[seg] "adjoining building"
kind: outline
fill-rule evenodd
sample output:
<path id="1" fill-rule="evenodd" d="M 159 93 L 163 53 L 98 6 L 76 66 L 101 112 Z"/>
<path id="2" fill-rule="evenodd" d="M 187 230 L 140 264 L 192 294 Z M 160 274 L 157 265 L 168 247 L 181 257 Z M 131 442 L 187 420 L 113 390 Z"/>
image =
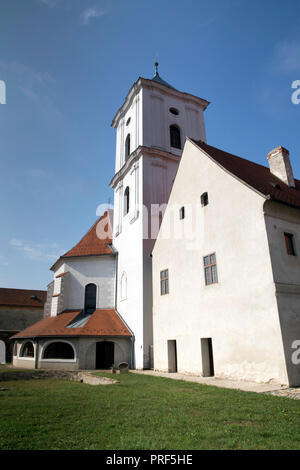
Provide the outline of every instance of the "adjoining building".
<path id="1" fill-rule="evenodd" d="M 200 141 L 187 139 L 158 237 L 153 250 L 153 284 L 154 358 L 155 368 L 165 371 L 175 371 L 212 376 L 296 385 L 300 385 L 300 272 L 299 265 L 300 243 L 300 181 L 294 179 L 288 151 L 280 147 L 268 154 L 269 168 L 235 156 Z M 176 223 L 169 223 L 173 216 Z"/>
<path id="2" fill-rule="evenodd" d="M 54 281 L 48 286 L 48 299 L 45 309 L 46 315 L 44 319 L 14 336 L 15 340 L 13 362 L 15 366 L 28 368 L 83 369 L 105 369 L 121 362 L 131 362 L 132 334 L 115 309 L 116 255 L 111 243 L 111 226 L 110 215 L 107 211 L 91 228 L 76 246 L 59 258 L 52 268 L 54 275 Z M 106 228 L 107 235 L 104 239 L 98 237 L 97 232 Z"/>
<path id="3" fill-rule="evenodd" d="M 46 300 L 47 291 L 37 290 L 16 289 L 4 288 L 0 288 L 0 363 L 11 362 L 12 358 L 12 343 L 10 340 L 12 336 L 24 329 L 34 324 L 43 317 L 44 307 Z"/>

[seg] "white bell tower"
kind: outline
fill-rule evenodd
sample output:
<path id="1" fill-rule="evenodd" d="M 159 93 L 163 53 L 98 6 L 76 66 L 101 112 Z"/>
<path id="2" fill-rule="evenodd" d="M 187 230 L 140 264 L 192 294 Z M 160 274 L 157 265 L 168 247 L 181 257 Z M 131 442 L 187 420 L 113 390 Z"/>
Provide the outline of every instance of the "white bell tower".
<path id="1" fill-rule="evenodd" d="M 190 94 L 176 90 L 159 76 L 156 61 L 155 66 L 155 75 L 152 80 L 139 78 L 130 89 L 123 104 L 114 117 L 112 125 L 116 130 L 116 157 L 115 174 L 110 184 L 114 191 L 114 226 L 113 243 L 118 253 L 117 282 L 117 310 L 134 334 L 134 349 L 131 367 L 139 369 L 151 367 L 152 325 L 152 274 L 151 251 L 155 240 L 151 231 L 151 206 L 166 204 L 173 184 L 186 136 L 198 140 L 206 141 L 204 118 L 204 112 L 209 103 L 205 100 Z"/>

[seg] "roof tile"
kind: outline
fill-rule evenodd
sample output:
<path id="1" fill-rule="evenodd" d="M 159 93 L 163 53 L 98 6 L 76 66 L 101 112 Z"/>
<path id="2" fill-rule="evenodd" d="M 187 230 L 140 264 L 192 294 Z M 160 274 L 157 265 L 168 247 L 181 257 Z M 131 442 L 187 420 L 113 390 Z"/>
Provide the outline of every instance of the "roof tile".
<path id="1" fill-rule="evenodd" d="M 202 141 L 191 140 L 201 149 L 209 155 L 212 159 L 229 172 L 237 177 L 257 191 L 273 200 L 292 206 L 296 208 L 300 208 L 300 181 L 295 178 L 295 188 L 290 187 L 281 180 L 271 173 L 270 169 L 264 166 L 242 158 L 223 151 L 207 144 Z"/>
<path id="2" fill-rule="evenodd" d="M 47 291 L 35 290 L 16 289 L 4 288 L 0 288 L 0 305 L 3 306 L 33 307 L 43 308 L 46 301 L 47 295 Z"/>
<path id="3" fill-rule="evenodd" d="M 123 336 L 128 337 L 132 335 L 114 309 L 97 309 L 91 316 L 87 322 L 83 327 L 75 328 L 67 328 L 71 321 L 75 319 L 83 310 L 78 310 L 66 311 L 55 317 L 47 317 L 17 334 L 12 337 L 11 339 L 37 337 L 60 336 Z"/>

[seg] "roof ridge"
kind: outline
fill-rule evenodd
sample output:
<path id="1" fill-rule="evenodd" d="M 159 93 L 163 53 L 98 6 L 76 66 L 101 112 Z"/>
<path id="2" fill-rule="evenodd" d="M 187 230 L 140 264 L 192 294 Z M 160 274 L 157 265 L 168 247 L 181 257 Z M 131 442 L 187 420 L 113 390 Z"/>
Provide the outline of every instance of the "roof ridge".
<path id="1" fill-rule="evenodd" d="M 206 142 L 200 140 L 196 140 L 191 138 L 190 140 L 191 140 L 197 144 L 200 142 L 202 144 L 210 148 L 221 152 L 230 156 L 231 157 L 237 158 L 237 159 L 248 162 L 254 165 L 256 165 L 270 171 L 270 170 L 268 167 L 261 164 L 253 161 L 249 159 L 242 157 L 239 156 L 226 151 L 219 148 L 206 143 Z"/>
<path id="2" fill-rule="evenodd" d="M 217 165 L 229 174 L 259 194 L 266 199 L 271 199 L 277 202 L 300 209 L 300 181 L 295 177 L 296 187 L 292 188 L 270 171 L 270 168 L 260 164 L 233 154 L 212 146 L 201 140 L 196 140 L 188 137 L 187 139 L 193 144 Z"/>
<path id="3" fill-rule="evenodd" d="M 95 225 L 99 223 L 100 221 L 101 220 L 108 216 L 108 211 L 105 211 L 102 216 L 99 217 L 90 228 L 81 238 L 74 246 L 63 255 L 60 257 L 63 257 L 79 244 L 83 241 L 86 236 L 94 229 Z"/>

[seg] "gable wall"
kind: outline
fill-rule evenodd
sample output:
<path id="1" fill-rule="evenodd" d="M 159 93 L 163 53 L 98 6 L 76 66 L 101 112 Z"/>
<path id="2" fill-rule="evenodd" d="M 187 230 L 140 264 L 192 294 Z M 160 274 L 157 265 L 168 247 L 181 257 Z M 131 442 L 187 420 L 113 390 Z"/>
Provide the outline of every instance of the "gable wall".
<path id="1" fill-rule="evenodd" d="M 200 338 L 212 338 L 215 370 L 216 375 L 250 380 L 287 382 L 273 278 L 263 212 L 263 198 L 220 168 L 192 143 L 187 140 L 158 239 L 153 250 L 153 283 L 154 367 L 161 370 L 168 370 L 167 340 L 177 340 L 178 371 L 198 374 L 202 372 Z M 175 239 L 173 228 L 169 238 L 163 240 L 163 233 L 167 228 L 169 216 L 174 208 L 174 219 L 179 227 L 187 229 L 192 218 L 188 204 L 194 209 L 198 205 L 198 214 L 195 218 L 198 235 L 195 240 Z M 203 256 L 216 252 L 219 284 L 205 286 Z M 160 270 L 169 269 L 170 294 L 160 296 Z M 201 209 L 200 195 L 208 191 L 209 205 Z M 185 205 L 186 219 L 179 221 L 179 209 Z"/>

